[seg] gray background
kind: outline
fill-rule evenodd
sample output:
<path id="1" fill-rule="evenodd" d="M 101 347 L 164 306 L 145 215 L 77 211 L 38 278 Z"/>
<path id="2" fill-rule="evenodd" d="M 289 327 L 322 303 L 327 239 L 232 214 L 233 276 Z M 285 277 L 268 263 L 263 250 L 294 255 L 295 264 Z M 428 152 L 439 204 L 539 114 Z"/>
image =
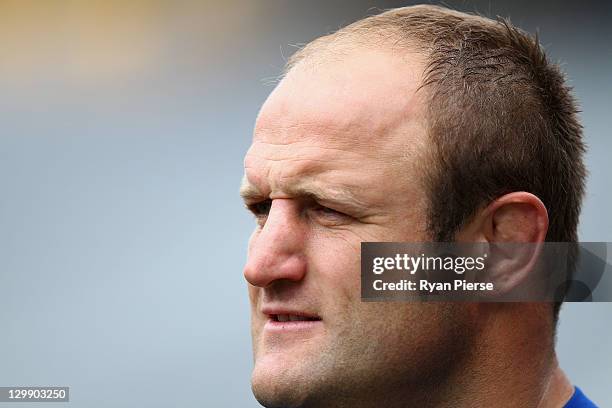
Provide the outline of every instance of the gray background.
<path id="1" fill-rule="evenodd" d="M 79 1 L 33 2 L 0 2 L 0 385 L 70 385 L 71 407 L 257 406 L 249 390 L 251 359 L 246 285 L 241 273 L 252 222 L 236 194 L 242 173 L 242 157 L 248 147 L 254 118 L 293 47 L 379 9 L 408 3 L 378 1 L 308 2 L 258 1 L 229 2 Z M 561 61 L 582 105 L 586 137 L 590 148 L 587 158 L 590 176 L 579 236 L 585 241 L 612 241 L 612 205 L 609 125 L 612 63 L 611 7 L 604 3 L 582 2 L 447 2 L 461 10 L 475 10 L 491 16 L 502 14 L 529 31 L 540 29 L 541 39 L 553 59 Z M 558 341 L 559 359 L 575 383 L 603 406 L 612 406 L 612 356 L 610 352 L 612 304 L 570 304 L 562 311 Z"/>

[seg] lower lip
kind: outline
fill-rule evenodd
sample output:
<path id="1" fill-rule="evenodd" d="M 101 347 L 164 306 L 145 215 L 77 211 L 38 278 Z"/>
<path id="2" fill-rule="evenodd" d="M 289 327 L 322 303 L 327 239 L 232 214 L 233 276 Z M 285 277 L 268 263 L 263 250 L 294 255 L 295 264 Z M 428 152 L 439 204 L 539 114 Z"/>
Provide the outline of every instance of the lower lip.
<path id="1" fill-rule="evenodd" d="M 281 332 L 290 331 L 302 331 L 315 329 L 322 324 L 321 320 L 295 321 L 285 321 L 283 322 L 269 319 L 265 324 L 264 329 L 267 331 Z"/>

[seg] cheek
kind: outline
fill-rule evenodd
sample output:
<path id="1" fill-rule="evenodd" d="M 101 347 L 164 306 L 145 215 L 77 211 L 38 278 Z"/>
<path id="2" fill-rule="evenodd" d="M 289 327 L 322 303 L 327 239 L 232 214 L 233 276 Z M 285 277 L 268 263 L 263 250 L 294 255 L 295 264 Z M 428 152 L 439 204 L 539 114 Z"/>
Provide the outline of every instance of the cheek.
<path id="1" fill-rule="evenodd" d="M 311 253 L 309 257 L 312 283 L 325 307 L 333 309 L 345 308 L 351 304 L 360 301 L 360 240 L 347 240 L 340 236 L 319 237 L 310 249 Z"/>

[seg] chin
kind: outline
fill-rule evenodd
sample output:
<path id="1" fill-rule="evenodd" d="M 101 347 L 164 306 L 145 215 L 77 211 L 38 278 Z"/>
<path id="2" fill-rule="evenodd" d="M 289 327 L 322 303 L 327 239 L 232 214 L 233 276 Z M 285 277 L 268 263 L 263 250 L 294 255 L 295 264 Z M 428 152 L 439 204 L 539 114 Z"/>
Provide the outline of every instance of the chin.
<path id="1" fill-rule="evenodd" d="M 305 388 L 302 384 L 289 377 L 285 377 L 281 374 L 262 370 L 255 368 L 253 372 L 251 380 L 252 392 L 259 403 L 265 407 L 270 408 L 295 408 L 305 406 Z"/>
<path id="2" fill-rule="evenodd" d="M 258 402 L 265 407 L 270 408 L 280 407 L 287 408 L 304 407 L 312 388 L 311 382 L 316 376 L 308 375 L 303 365 L 303 361 L 296 361 L 290 358 L 283 358 L 282 353 L 279 354 L 275 353 L 258 359 L 253 370 L 251 378 L 251 384 L 253 393 Z"/>

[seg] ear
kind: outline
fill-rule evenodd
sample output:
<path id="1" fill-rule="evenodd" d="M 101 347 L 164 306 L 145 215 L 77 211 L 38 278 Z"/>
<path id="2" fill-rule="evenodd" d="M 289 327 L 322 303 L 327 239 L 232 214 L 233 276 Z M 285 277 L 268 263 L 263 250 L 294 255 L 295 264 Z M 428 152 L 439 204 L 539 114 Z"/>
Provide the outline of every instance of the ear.
<path id="1" fill-rule="evenodd" d="M 487 263 L 487 280 L 494 283 L 496 294 L 507 294 L 527 281 L 535 267 L 545 240 L 548 228 L 548 217 L 546 208 L 539 198 L 529 192 L 514 192 L 500 197 L 478 212 L 472 219 L 457 235 L 457 241 L 488 243 L 490 250 L 489 259 Z"/>

